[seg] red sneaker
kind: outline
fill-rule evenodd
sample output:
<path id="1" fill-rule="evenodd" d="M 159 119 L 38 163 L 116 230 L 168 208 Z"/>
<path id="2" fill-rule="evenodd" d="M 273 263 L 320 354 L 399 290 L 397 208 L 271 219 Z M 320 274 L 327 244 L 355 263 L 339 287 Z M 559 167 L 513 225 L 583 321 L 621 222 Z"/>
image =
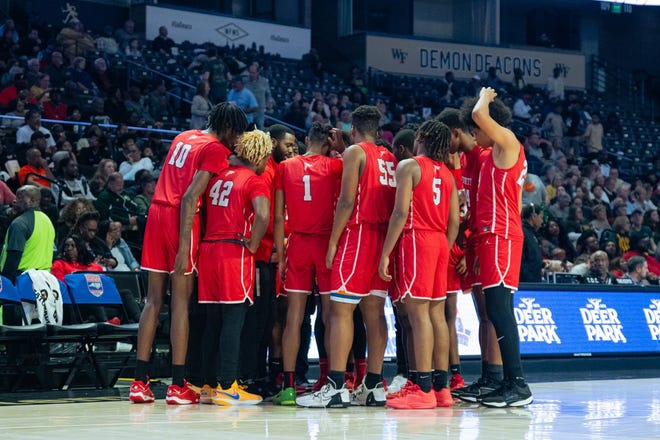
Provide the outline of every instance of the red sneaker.
<path id="1" fill-rule="evenodd" d="M 345 375 L 345 382 L 347 387 L 349 391 L 352 391 L 359 385 L 356 381 L 356 377 L 355 373 L 351 372 L 346 372 Z"/>
<path id="2" fill-rule="evenodd" d="M 412 386 L 407 388 L 405 393 L 400 392 L 394 397 L 387 398 L 386 405 L 387 407 L 395 409 L 429 409 L 436 408 L 437 404 L 436 397 L 434 391 L 423 392 L 419 386 L 415 384 Z"/>
<path id="3" fill-rule="evenodd" d="M 390 399 L 397 398 L 401 395 L 405 394 L 414 387 L 417 385 L 412 382 L 413 381 L 407 380 L 407 382 L 397 391 L 390 393 L 386 394 L 386 399 Z"/>
<path id="4" fill-rule="evenodd" d="M 328 377 L 324 374 L 321 374 L 321 375 L 312 388 L 311 393 L 315 393 L 320 391 L 321 389 L 327 382 Z"/>
<path id="5" fill-rule="evenodd" d="M 466 386 L 462 376 L 461 374 L 453 374 L 451 378 L 449 387 L 450 391 L 457 390 L 455 389 L 463 388 Z"/>
<path id="6" fill-rule="evenodd" d="M 166 398 L 166 403 L 172 405 L 182 405 L 195 404 L 199 402 L 199 395 L 193 389 L 189 388 L 187 383 L 184 379 L 184 386 L 180 387 L 174 384 L 170 385 L 168 388 Z"/>
<path id="7" fill-rule="evenodd" d="M 454 401 L 449 388 L 443 388 L 439 391 L 434 391 L 437 407 L 449 407 L 453 406 Z"/>
<path id="8" fill-rule="evenodd" d="M 129 400 L 134 403 L 150 403 L 154 402 L 154 395 L 151 390 L 148 382 L 145 384 L 143 381 L 135 380 L 131 384 L 130 389 Z"/>

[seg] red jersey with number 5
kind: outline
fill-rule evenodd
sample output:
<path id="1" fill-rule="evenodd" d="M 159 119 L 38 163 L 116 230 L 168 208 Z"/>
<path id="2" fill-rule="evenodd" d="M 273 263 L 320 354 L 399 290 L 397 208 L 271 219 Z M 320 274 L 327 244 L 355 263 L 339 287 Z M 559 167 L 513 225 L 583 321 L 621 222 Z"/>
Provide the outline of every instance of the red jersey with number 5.
<path id="1" fill-rule="evenodd" d="M 237 239 L 239 234 L 249 237 L 254 213 L 252 200 L 260 196 L 269 197 L 270 190 L 262 179 L 249 168 L 242 166 L 230 166 L 211 179 L 203 196 L 205 208 L 203 218 L 205 230 L 203 241 L 208 241 L 224 239 Z"/>
<path id="2" fill-rule="evenodd" d="M 275 182 L 275 189 L 284 191 L 286 211 L 288 215 L 288 231 L 310 234 L 331 234 L 334 215 L 334 210 L 339 193 L 342 173 L 342 160 L 321 155 L 312 156 L 298 156 L 284 161 L 279 164 Z"/>
<path id="3" fill-rule="evenodd" d="M 511 240 L 523 240 L 521 213 L 521 202 L 522 188 L 527 172 L 527 163 L 523 147 L 521 144 L 518 159 L 513 166 L 507 169 L 500 169 L 495 164 L 491 153 L 484 162 L 480 174 L 477 196 L 476 225 L 478 234 L 490 233 Z"/>
<path id="4" fill-rule="evenodd" d="M 425 156 L 418 156 L 413 158 L 419 164 L 421 177 L 417 185 L 413 188 L 409 211 L 404 230 L 423 230 L 446 233 L 447 229 L 451 194 L 453 186 L 452 174 L 445 164 Z"/>
<path id="5" fill-rule="evenodd" d="M 215 136 L 198 130 L 190 130 L 181 133 L 173 140 L 158 180 L 152 202 L 176 207 L 180 206 L 183 197 L 198 170 L 206 171 L 217 174 L 228 166 L 228 156 L 232 153 Z"/>
<path id="6" fill-rule="evenodd" d="M 361 224 L 382 224 L 387 225 L 393 209 L 396 190 L 395 172 L 397 163 L 395 156 L 387 149 L 369 142 L 364 142 L 357 144 L 365 153 L 366 158 L 363 173 L 358 182 L 354 208 L 348 223 L 348 227 Z"/>

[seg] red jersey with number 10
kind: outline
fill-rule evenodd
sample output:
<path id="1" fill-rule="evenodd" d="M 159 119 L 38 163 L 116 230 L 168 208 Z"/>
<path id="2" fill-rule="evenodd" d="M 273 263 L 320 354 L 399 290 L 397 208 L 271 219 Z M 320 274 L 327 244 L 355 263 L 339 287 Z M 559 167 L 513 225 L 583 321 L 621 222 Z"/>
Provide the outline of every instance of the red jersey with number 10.
<path id="1" fill-rule="evenodd" d="M 230 166 L 211 179 L 203 197 L 205 207 L 203 220 L 205 227 L 203 241 L 226 239 L 239 239 L 238 234 L 242 234 L 249 238 L 254 214 L 252 201 L 257 197 L 269 197 L 270 190 L 261 178 L 249 168 L 242 166 Z"/>
<path id="2" fill-rule="evenodd" d="M 433 160 L 425 156 L 418 156 L 413 158 L 420 166 L 420 179 L 418 183 L 413 189 L 410 207 L 404 230 L 423 230 L 446 233 L 447 229 L 451 194 L 453 186 L 451 173 L 444 163 Z"/>
<path id="3" fill-rule="evenodd" d="M 179 207 L 183 197 L 198 170 L 206 171 L 217 174 L 228 166 L 228 156 L 232 153 L 215 136 L 198 130 L 191 130 L 180 133 L 173 140 L 158 180 L 152 202 L 167 205 L 174 207 Z"/>
<path id="4" fill-rule="evenodd" d="M 357 144 L 365 153 L 366 158 L 363 173 L 358 182 L 354 208 L 348 223 L 348 227 L 361 224 L 382 224 L 387 225 L 393 209 L 396 190 L 395 172 L 397 163 L 395 156 L 384 147 L 375 145 L 369 141 Z"/>
<path id="5" fill-rule="evenodd" d="M 279 164 L 275 182 L 275 189 L 284 191 L 286 211 L 288 215 L 288 231 L 310 234 L 331 234 L 334 216 L 334 210 L 339 193 L 342 173 L 342 160 L 321 155 L 312 156 L 298 156 L 284 161 Z"/>
<path id="6" fill-rule="evenodd" d="M 518 159 L 513 166 L 507 169 L 500 169 L 495 165 L 492 154 L 486 159 L 482 167 L 479 182 L 477 197 L 476 225 L 478 234 L 490 233 L 511 240 L 523 240 L 522 222 L 520 213 L 522 188 L 527 172 L 527 162 L 523 148 L 521 144 Z"/>

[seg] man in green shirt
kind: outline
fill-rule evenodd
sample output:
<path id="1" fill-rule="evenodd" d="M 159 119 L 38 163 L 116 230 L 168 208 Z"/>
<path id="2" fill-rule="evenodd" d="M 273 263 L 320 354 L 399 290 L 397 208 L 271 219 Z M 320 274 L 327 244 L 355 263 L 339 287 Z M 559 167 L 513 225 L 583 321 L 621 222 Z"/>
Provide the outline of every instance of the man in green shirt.
<path id="1" fill-rule="evenodd" d="M 17 276 L 29 269 L 36 269 L 50 271 L 52 265 L 55 234 L 54 228 L 50 220 L 39 208 L 41 197 L 40 189 L 33 185 L 24 185 L 17 190 L 14 208 L 18 215 L 11 223 L 8 230 L 0 258 L 0 266 L 2 275 L 15 282 Z M 21 322 L 12 322 L 16 317 L 4 316 L 4 322 L 8 324 L 18 324 Z"/>

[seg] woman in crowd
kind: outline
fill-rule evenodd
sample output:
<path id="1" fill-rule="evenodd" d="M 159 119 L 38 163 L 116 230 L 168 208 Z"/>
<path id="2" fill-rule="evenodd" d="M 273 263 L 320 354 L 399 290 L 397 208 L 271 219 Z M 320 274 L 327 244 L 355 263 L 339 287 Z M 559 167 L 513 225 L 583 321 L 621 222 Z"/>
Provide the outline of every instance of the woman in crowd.
<path id="1" fill-rule="evenodd" d="M 567 258 L 570 260 L 574 259 L 576 255 L 575 249 L 570 241 L 567 233 L 560 223 L 552 217 L 542 230 L 542 236 L 549 241 L 550 248 L 550 252 L 556 248 L 561 248 L 565 250 Z"/>
<path id="2" fill-rule="evenodd" d="M 64 276 L 73 272 L 86 271 L 103 271 L 102 267 L 94 262 L 93 256 L 88 252 L 87 248 L 79 238 L 72 236 L 68 236 L 59 247 L 59 251 L 57 259 L 53 261 L 51 272 L 59 280 L 64 281 Z"/>
<path id="3" fill-rule="evenodd" d="M 116 171 L 116 166 L 115 162 L 111 159 L 102 159 L 99 163 L 96 171 L 94 175 L 90 181 L 90 188 L 93 194 L 96 196 L 104 189 L 107 183 L 108 176 Z"/>
<path id="4" fill-rule="evenodd" d="M 653 239 L 656 243 L 660 243 L 660 217 L 657 209 L 647 210 L 644 214 L 644 219 L 643 224 L 651 229 L 653 235 Z"/>
<path id="5" fill-rule="evenodd" d="M 210 86 L 207 81 L 200 81 L 197 86 L 196 94 L 193 98 L 191 106 L 191 116 L 190 129 L 206 129 L 207 123 L 208 115 L 212 107 L 212 104 L 209 99 Z"/>
<path id="6" fill-rule="evenodd" d="M 603 231 L 608 229 L 612 229 L 607 217 L 607 210 L 605 205 L 599 203 L 592 207 L 593 220 L 588 224 L 596 233 L 599 240 Z"/>
<path id="7" fill-rule="evenodd" d="M 62 211 L 56 226 L 56 244 L 58 247 L 62 244 L 63 240 L 71 234 L 72 230 L 78 219 L 84 212 L 93 211 L 95 210 L 91 200 L 87 199 L 80 198 L 67 205 Z"/>

